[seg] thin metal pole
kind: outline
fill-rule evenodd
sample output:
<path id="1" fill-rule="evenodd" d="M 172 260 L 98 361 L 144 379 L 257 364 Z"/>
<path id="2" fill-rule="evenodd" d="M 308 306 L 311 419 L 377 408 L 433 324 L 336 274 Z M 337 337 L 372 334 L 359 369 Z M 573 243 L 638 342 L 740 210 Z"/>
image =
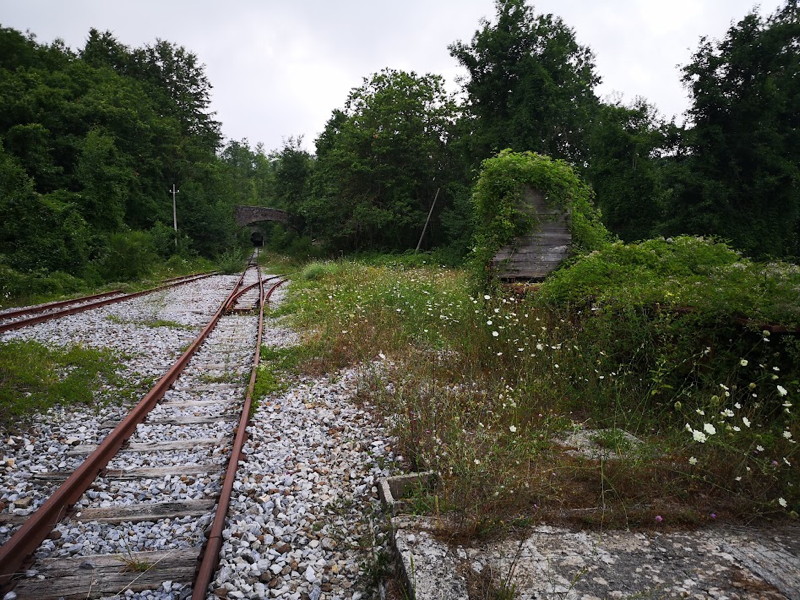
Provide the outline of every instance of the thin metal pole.
<path id="1" fill-rule="evenodd" d="M 414 253 L 418 252 L 422 242 L 424 236 L 434 208 L 436 202 L 439 194 L 440 188 L 437 189 L 435 196 L 428 214 L 422 233 L 420 237 L 416 248 Z"/>
<path id="2" fill-rule="evenodd" d="M 175 233 L 175 246 L 177 251 L 178 245 L 178 231 L 177 222 L 176 199 L 176 194 L 180 192 L 177 190 L 175 184 L 173 183 L 171 191 L 172 192 L 173 206 L 173 225 Z"/>

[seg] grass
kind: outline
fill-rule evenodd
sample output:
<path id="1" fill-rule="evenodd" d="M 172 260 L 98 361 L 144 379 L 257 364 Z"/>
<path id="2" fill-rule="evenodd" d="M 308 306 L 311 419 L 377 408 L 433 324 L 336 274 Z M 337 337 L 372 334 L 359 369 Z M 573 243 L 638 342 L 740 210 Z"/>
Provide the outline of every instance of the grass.
<path id="1" fill-rule="evenodd" d="M 306 331 L 305 357 L 298 367 L 315 374 L 359 363 L 364 371 L 360 394 L 386 415 L 410 470 L 434 470 L 441 474 L 440 504 L 452 508 L 465 536 L 485 536 L 530 515 L 553 522 L 569 521 L 595 527 L 686 527 L 716 519 L 736 521 L 793 515 L 800 511 L 800 457 L 795 443 L 800 431 L 792 404 L 800 391 L 800 346 L 797 335 L 771 333 L 797 324 L 796 290 L 800 282 L 796 266 L 776 264 L 760 269 L 714 241 L 679 238 L 623 247 L 615 244 L 562 271 L 535 294 L 477 291 L 466 271 L 416 264 L 399 267 L 353 261 L 309 265 L 292 284 L 289 301 L 279 310 Z M 555 441 L 576 427 L 595 432 L 595 444 L 623 452 L 615 461 L 575 455 Z M 624 431 L 644 442 L 630 450 Z"/>
<path id="2" fill-rule="evenodd" d="M 78 346 L 67 348 L 52 348 L 33 341 L 10 341 L 0 343 L 0 426 L 5 427 L 38 413 L 43 412 L 55 404 L 76 404 L 91 405 L 97 402 L 97 393 L 103 385 L 117 385 L 121 383 L 117 373 L 119 366 L 118 358 L 109 351 L 90 349 Z"/>

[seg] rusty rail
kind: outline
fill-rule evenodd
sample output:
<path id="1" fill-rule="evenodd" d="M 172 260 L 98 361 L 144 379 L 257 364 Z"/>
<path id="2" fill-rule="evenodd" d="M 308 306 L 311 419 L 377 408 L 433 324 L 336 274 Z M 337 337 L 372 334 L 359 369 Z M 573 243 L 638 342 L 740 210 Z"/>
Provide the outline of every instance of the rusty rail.
<path id="1" fill-rule="evenodd" d="M 158 291 L 207 278 L 213 275 L 213 273 L 185 279 L 150 289 L 105 299 L 100 300 L 79 306 L 41 315 L 4 324 L 0 324 L 0 333 L 33 325 L 50 320 L 67 316 L 107 305 L 132 299 Z M 7 315 L 0 315 L 1 319 Z"/>
<path id="2" fill-rule="evenodd" d="M 21 308 L 0 313 L 0 319 L 4 319 L 40 312 L 73 304 L 95 300 L 111 296 L 122 294 L 123 290 L 118 289 L 112 291 L 70 299 L 48 303 L 32 307 Z"/>
<path id="3" fill-rule="evenodd" d="M 86 459 L 48 499 L 12 536 L 0 549 L 0 588 L 7 585 L 15 573 L 65 515 L 70 506 L 76 502 L 89 487 L 102 469 L 107 465 L 154 406 L 163 396 L 178 377 L 202 343 L 214 328 L 221 317 L 230 297 L 238 291 L 246 271 L 240 277 L 233 290 L 198 336 L 169 370 Z"/>
<path id="4" fill-rule="evenodd" d="M 209 586 L 219 563 L 219 553 L 222 546 L 222 535 L 239 463 L 244 457 L 243 448 L 247 438 L 247 426 L 249 421 L 252 405 L 252 399 L 260 357 L 260 353 L 263 331 L 263 320 L 264 306 L 274 291 L 287 280 L 280 280 L 273 285 L 267 293 L 260 296 L 263 300 L 259 312 L 257 342 L 253 360 L 253 364 L 244 403 L 237 428 L 232 451 L 226 470 L 223 483 L 211 529 L 200 557 L 193 584 L 192 600 L 204 600 Z"/>
<path id="5" fill-rule="evenodd" d="M 260 266 L 259 269 L 259 274 L 258 281 L 245 287 L 238 291 L 236 295 L 231 299 L 226 307 L 226 311 L 233 310 L 235 304 L 239 299 L 243 295 L 254 288 L 259 287 L 260 292 L 259 295 L 259 302 L 263 302 L 263 284 L 271 280 L 280 278 L 282 276 L 271 276 L 262 280 L 260 273 Z"/>

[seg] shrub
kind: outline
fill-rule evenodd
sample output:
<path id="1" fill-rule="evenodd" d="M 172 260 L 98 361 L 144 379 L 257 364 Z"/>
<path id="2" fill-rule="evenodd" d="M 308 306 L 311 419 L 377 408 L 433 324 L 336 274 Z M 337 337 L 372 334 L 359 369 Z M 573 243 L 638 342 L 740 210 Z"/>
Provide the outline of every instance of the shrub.
<path id="1" fill-rule="evenodd" d="M 97 271 L 105 281 L 129 281 L 146 275 L 157 261 L 158 257 L 152 238 L 147 232 L 139 231 L 129 231 L 109 235 L 102 257 L 96 263 Z"/>

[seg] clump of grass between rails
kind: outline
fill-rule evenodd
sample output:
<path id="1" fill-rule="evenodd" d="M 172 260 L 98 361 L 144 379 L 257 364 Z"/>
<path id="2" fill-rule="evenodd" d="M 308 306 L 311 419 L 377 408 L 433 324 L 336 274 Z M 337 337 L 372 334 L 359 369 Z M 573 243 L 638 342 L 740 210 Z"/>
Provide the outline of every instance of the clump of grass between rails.
<path id="1" fill-rule="evenodd" d="M 591 526 L 662 527 L 692 525 L 717 519 L 730 520 L 796 515 L 800 508 L 800 459 L 795 441 L 800 434 L 794 403 L 800 392 L 800 345 L 796 336 L 798 268 L 787 264 L 757 265 L 713 240 L 680 238 L 627 245 L 616 244 L 576 261 L 531 293 L 512 295 L 501 290 L 470 294 L 471 282 L 466 272 L 430 267 L 391 269 L 344 261 L 318 278 L 294 281 L 287 311 L 298 326 L 307 326 L 315 357 L 305 365 L 316 373 L 368 362 L 363 393 L 385 413 L 411 470 L 433 469 L 442 474 L 440 506 L 453 507 L 466 535 L 482 535 L 521 518 L 576 521 Z M 606 458 L 582 456 L 557 442 L 576 429 L 626 431 L 643 442 L 632 447 L 610 443 L 619 451 Z"/>
<path id="2" fill-rule="evenodd" d="M 37 413 L 43 412 L 56 404 L 81 404 L 90 405 L 96 402 L 96 393 L 104 384 L 119 385 L 120 379 L 117 374 L 119 364 L 112 352 L 75 346 L 68 348 L 49 347 L 33 341 L 19 341 L 13 340 L 0 343 L 0 427 L 6 428 Z"/>

